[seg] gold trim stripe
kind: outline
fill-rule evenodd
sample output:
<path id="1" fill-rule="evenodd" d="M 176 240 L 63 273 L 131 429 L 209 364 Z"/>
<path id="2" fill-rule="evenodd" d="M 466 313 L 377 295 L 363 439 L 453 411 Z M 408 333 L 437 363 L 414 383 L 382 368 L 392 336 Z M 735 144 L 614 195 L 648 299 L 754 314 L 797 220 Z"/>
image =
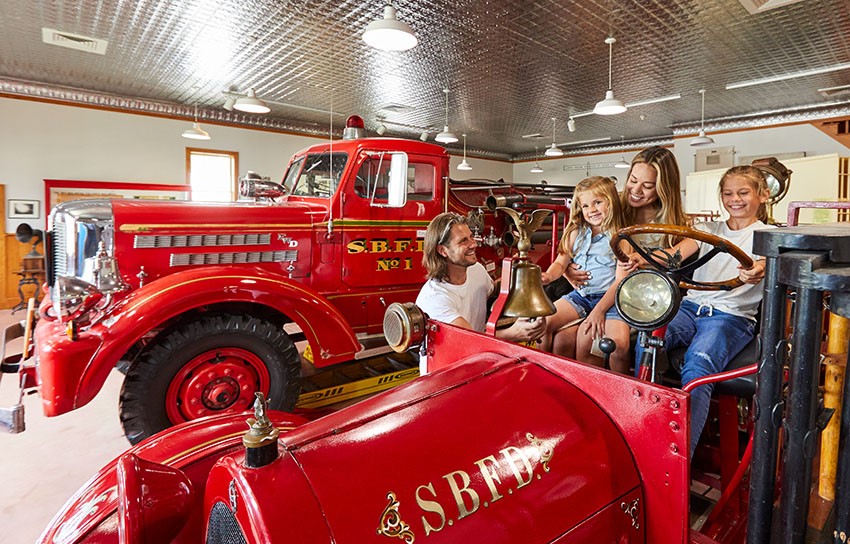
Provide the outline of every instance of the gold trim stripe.
<path id="1" fill-rule="evenodd" d="M 236 432 L 214 438 L 200 444 L 197 444 L 159 463 L 167 465 L 171 463 L 175 462 L 182 457 L 186 457 L 195 452 L 208 446 L 219 442 L 223 442 L 244 435 L 246 431 L 240 431 Z M 279 427 L 279 431 L 289 431 L 295 429 L 295 426 L 289 426 L 285 427 Z M 246 411 L 246 415 L 251 415 L 251 411 Z"/>

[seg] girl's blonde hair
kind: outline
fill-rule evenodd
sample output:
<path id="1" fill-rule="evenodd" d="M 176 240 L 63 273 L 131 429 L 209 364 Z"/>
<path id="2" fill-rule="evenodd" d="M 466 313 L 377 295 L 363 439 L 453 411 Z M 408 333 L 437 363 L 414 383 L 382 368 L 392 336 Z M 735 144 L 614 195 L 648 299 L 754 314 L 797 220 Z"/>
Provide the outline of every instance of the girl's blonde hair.
<path id="1" fill-rule="evenodd" d="M 593 176 L 583 180 L 576 185 L 570 208 L 570 221 L 564 232 L 558 247 L 558 251 L 572 258 L 572 248 L 568 247 L 570 234 L 584 226 L 589 227 L 584 218 L 578 196 L 582 193 L 589 192 L 606 200 L 608 207 L 608 215 L 602 222 L 602 232 L 613 235 L 623 227 L 623 215 L 615 182 L 610 178 L 598 176 Z"/>
<path id="2" fill-rule="evenodd" d="M 675 156 L 669 149 L 657 146 L 653 146 L 642 151 L 636 155 L 632 161 L 627 177 L 629 179 L 635 164 L 642 163 L 650 165 L 656 172 L 656 190 L 659 198 L 652 204 L 655 208 L 655 223 L 688 226 L 689 222 L 683 210 L 679 169 Z M 636 211 L 628 202 L 628 192 L 624 189 L 620 195 L 625 225 L 630 226 L 635 225 Z M 667 243 L 672 246 L 674 241 L 669 239 Z"/>
<path id="3" fill-rule="evenodd" d="M 756 167 L 749 165 L 741 165 L 729 169 L 725 172 L 720 180 L 718 192 L 722 193 L 723 188 L 726 181 L 729 177 L 736 176 L 744 178 L 755 192 L 769 197 L 769 190 L 766 179 L 763 172 Z M 766 202 L 762 202 L 759 207 L 757 213 L 757 219 L 765 223 L 769 220 L 766 207 Z"/>

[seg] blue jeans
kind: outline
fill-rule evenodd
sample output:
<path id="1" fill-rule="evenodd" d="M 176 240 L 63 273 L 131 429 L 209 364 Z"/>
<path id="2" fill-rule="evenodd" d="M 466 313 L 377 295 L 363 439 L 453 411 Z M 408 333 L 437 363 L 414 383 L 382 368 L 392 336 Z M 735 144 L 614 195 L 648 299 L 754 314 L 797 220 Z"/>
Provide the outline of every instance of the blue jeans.
<path id="1" fill-rule="evenodd" d="M 580 318 L 586 318 L 588 315 L 602 299 L 605 293 L 599 293 L 583 295 L 574 290 L 568 293 L 562 297 L 575 309 Z M 614 319 L 622 321 L 622 318 L 616 308 L 616 305 L 612 305 L 606 312 L 605 319 Z"/>
<path id="2" fill-rule="evenodd" d="M 703 376 L 722 372 L 734 356 L 738 354 L 754 337 L 755 321 L 698 305 L 685 299 L 676 315 L 668 326 L 665 336 L 665 349 L 670 350 L 683 346 L 688 346 L 681 371 L 681 380 L 683 385 Z M 691 392 L 691 420 L 690 453 L 692 458 L 708 415 L 713 385 L 709 384 L 698 387 Z M 641 360 L 642 349 L 639 345 L 636 350 L 637 361 Z"/>

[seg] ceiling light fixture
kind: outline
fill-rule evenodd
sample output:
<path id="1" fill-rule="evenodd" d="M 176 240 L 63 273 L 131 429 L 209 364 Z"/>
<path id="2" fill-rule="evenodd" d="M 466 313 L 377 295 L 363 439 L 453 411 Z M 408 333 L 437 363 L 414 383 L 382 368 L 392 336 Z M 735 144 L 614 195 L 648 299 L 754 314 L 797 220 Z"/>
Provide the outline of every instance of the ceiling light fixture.
<path id="1" fill-rule="evenodd" d="M 418 41 L 409 25 L 397 19 L 397 11 L 393 6 L 387 5 L 384 9 L 383 19 L 375 20 L 367 25 L 362 35 L 362 39 L 370 46 L 383 51 L 402 51 L 410 49 L 416 46 Z"/>
<path id="2" fill-rule="evenodd" d="M 252 88 L 248 90 L 247 95 L 237 98 L 233 105 L 233 109 L 244 112 L 262 114 L 270 112 L 270 108 L 261 100 L 257 98 L 254 89 Z"/>
<path id="3" fill-rule="evenodd" d="M 435 141 L 446 144 L 454 143 L 458 141 L 458 139 L 456 135 L 449 131 L 448 120 L 448 96 L 450 91 L 447 87 L 445 90 L 444 88 L 445 98 L 445 124 L 443 132 L 438 133 L 435 138 Z"/>
<path id="4" fill-rule="evenodd" d="M 616 41 L 614 37 L 609 37 L 605 39 L 605 43 L 609 45 L 609 70 L 608 87 L 604 99 L 596 104 L 594 108 L 594 113 L 600 115 L 613 115 L 625 112 L 627 109 L 623 102 L 615 98 L 612 89 L 612 63 L 613 45 Z"/>
<path id="5" fill-rule="evenodd" d="M 704 114 L 705 94 L 705 90 L 701 88 L 700 92 L 702 100 L 701 117 L 701 127 L 699 133 L 699 135 L 690 141 L 690 146 L 698 146 L 714 144 L 714 140 L 706 135 L 704 127 Z"/>
<path id="6" fill-rule="evenodd" d="M 429 132 L 425 131 L 423 131 L 420 136 L 420 140 L 424 142 L 427 141 L 429 136 Z"/>
<path id="7" fill-rule="evenodd" d="M 622 168 L 620 169 L 630 168 L 631 164 L 625 160 L 624 155 L 621 155 L 621 159 L 613 164 L 614 168 Z M 624 148 L 624 135 L 621 135 L 621 148 L 625 149 Z"/>
<path id="8" fill-rule="evenodd" d="M 570 117 L 567 123 L 567 125 L 569 132 L 575 132 L 576 130 L 576 123 L 573 117 Z"/>
<path id="9" fill-rule="evenodd" d="M 386 125 L 385 125 L 381 122 L 379 122 L 377 126 L 376 131 L 379 136 L 383 136 L 385 133 L 387 129 Z"/>
<path id="10" fill-rule="evenodd" d="M 185 138 L 199 140 L 210 140 L 211 136 L 205 131 L 201 128 L 198 121 L 197 108 L 197 104 L 195 104 L 194 109 L 194 122 L 192 127 L 182 132 L 181 136 Z"/>
<path id="11" fill-rule="evenodd" d="M 564 155 L 564 152 L 559 148 L 557 146 L 555 142 L 555 128 L 556 118 L 552 117 L 553 125 L 553 138 L 551 146 L 547 148 L 544 154 L 548 157 L 560 157 Z"/>
<path id="12" fill-rule="evenodd" d="M 228 111 L 233 111 L 235 103 L 238 97 L 234 96 L 231 94 L 227 94 L 223 108 Z"/>
<path id="13" fill-rule="evenodd" d="M 463 159 L 461 163 L 457 167 L 458 170 L 465 170 L 467 171 L 472 169 L 472 166 L 467 162 L 466 155 L 466 134 L 462 134 L 463 140 Z"/>
<path id="14" fill-rule="evenodd" d="M 776 82 L 815 75 L 850 69 L 850 62 L 841 64 L 786 74 L 727 84 L 725 88 L 729 90 L 758 85 Z"/>
<path id="15" fill-rule="evenodd" d="M 530 172 L 536 174 L 543 173 L 544 171 L 540 166 L 538 161 L 536 159 L 534 165 L 530 170 Z M 535 147 L 535 157 L 537 157 L 538 151 L 538 147 Z"/>

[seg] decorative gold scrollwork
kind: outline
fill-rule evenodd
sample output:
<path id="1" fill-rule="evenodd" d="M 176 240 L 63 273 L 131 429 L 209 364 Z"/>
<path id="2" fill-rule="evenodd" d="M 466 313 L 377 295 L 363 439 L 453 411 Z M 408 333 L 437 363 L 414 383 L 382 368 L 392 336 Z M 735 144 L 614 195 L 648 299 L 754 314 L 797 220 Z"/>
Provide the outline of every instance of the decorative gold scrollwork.
<path id="1" fill-rule="evenodd" d="M 630 503 L 622 502 L 621 507 L 624 512 L 631 517 L 631 523 L 633 528 L 638 529 L 640 528 L 639 521 L 638 522 L 639 514 L 639 498 L 638 498 Z"/>
<path id="2" fill-rule="evenodd" d="M 527 433 L 526 436 L 527 440 L 538 450 L 540 457 L 540 462 L 545 472 L 549 471 L 548 463 L 552 458 L 554 453 L 554 449 L 547 441 L 537 438 L 531 433 Z"/>
<path id="3" fill-rule="evenodd" d="M 399 503 L 394 492 L 391 491 L 387 494 L 388 504 L 381 515 L 379 527 L 377 533 L 384 536 L 399 538 L 407 544 L 413 544 L 415 540 L 415 536 L 408 524 L 402 521 L 399 512 Z"/>

